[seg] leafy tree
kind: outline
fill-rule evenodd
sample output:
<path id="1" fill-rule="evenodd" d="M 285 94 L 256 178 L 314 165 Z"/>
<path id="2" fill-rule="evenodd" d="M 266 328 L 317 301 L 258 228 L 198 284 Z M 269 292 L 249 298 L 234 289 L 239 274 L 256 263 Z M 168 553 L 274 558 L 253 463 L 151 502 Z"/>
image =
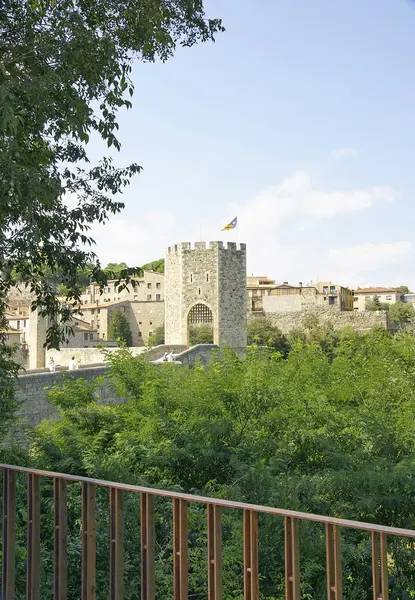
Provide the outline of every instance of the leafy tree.
<path id="1" fill-rule="evenodd" d="M 104 271 L 92 249 L 94 242 L 89 233 L 92 223 L 105 221 L 124 207 L 119 195 L 141 168 L 137 163 L 118 169 L 110 157 L 104 157 L 96 164 L 91 164 L 86 149 L 91 134 L 119 151 L 117 113 L 120 108 L 130 108 L 134 90 L 130 77 L 133 59 L 147 61 L 166 60 L 172 56 L 177 45 L 188 46 L 214 39 L 215 34 L 224 30 L 219 19 L 206 19 L 202 0 L 190 3 L 186 0 L 127 0 L 121 4 L 112 0 L 94 2 L 79 0 L 64 0 L 57 2 L 34 0 L 3 0 L 0 11 L 0 329 L 5 327 L 5 305 L 7 293 L 18 275 L 21 281 L 29 285 L 34 296 L 34 305 L 42 316 L 50 316 L 47 345 L 55 348 L 66 339 L 71 329 L 69 324 L 73 308 L 58 302 L 55 286 L 48 279 L 47 272 L 60 273 L 58 281 L 66 286 L 69 300 L 77 305 L 83 287 L 78 278 L 79 272 L 88 271 L 88 277 L 103 287 L 112 274 Z M 4 377 L 0 389 L 11 390 L 14 369 L 2 342 L 0 348 Z M 118 274 L 125 282 L 140 270 L 129 269 Z M 8 391 L 1 398 L 8 399 Z"/>
<path id="2" fill-rule="evenodd" d="M 389 318 L 392 324 L 399 326 L 402 326 L 408 323 L 415 321 L 415 310 L 412 304 L 402 302 L 398 302 L 391 305 L 389 311 Z"/>
<path id="3" fill-rule="evenodd" d="M 149 336 L 148 345 L 151 346 L 156 346 L 161 345 L 165 343 L 165 328 L 164 324 L 156 328 L 151 336 Z"/>
<path id="4" fill-rule="evenodd" d="M 161 273 L 164 273 L 164 258 L 153 261 L 142 266 L 142 270 L 150 270 Z"/>
<path id="5" fill-rule="evenodd" d="M 402 285 L 397 288 L 401 293 L 402 294 L 409 294 L 411 293 L 409 288 L 407 287 L 409 286 Z"/>
<path id="6" fill-rule="evenodd" d="M 194 346 L 200 344 L 213 344 L 213 327 L 208 324 L 199 325 L 193 326 L 189 328 L 189 345 Z"/>
<path id="7" fill-rule="evenodd" d="M 132 333 L 130 325 L 124 313 L 119 310 L 115 311 L 110 323 L 108 332 L 108 336 L 110 340 L 114 340 L 119 341 L 124 345 L 128 347 L 132 347 Z"/>
<path id="8" fill-rule="evenodd" d="M 118 278 L 122 272 L 124 272 L 129 269 L 127 265 L 124 261 L 120 263 L 110 263 L 104 268 L 104 272 L 109 273 L 112 275 L 114 275 Z"/>
<path id="9" fill-rule="evenodd" d="M 365 306 L 366 310 L 374 311 L 378 311 L 382 309 L 380 299 L 378 295 L 374 295 L 372 299 L 366 301 Z"/>
<path id="10" fill-rule="evenodd" d="M 103 271 L 93 252 L 84 248 L 94 244 L 87 232 L 94 221 L 103 222 L 123 208 L 123 202 L 114 198 L 142 168 L 135 164 L 118 170 L 108 157 L 90 168 L 86 148 L 91 132 L 99 136 L 106 144 L 119 150 L 117 110 L 131 107 L 130 97 L 134 91 L 130 76 L 133 58 L 147 61 L 166 60 L 172 56 L 177 44 L 187 46 L 213 39 L 215 34 L 223 29 L 219 20 L 206 20 L 202 2 L 189 5 L 187 0 L 174 0 L 167 4 L 159 0 L 151 0 L 144 5 L 140 0 L 128 0 L 122 5 L 111 0 L 95 3 L 67 0 L 58 3 L 5 0 L 0 15 L 0 54 L 2 63 L 0 121 L 0 198 L 7 198 L 0 211 L 0 280 L 0 294 L 4 295 L 12 282 L 10 276 L 13 270 L 32 286 L 38 307 L 53 318 L 48 343 L 56 346 L 63 338 L 57 315 L 67 322 L 69 311 L 57 303 L 54 290 L 44 279 L 44 269 L 61 269 L 71 296 L 77 300 L 81 291 L 76 278 L 77 269 L 95 264 L 90 276 L 102 286 L 111 275 Z"/>
<path id="11" fill-rule="evenodd" d="M 249 320 L 247 326 L 247 341 L 248 345 L 256 344 L 262 346 L 268 346 L 279 352 L 283 355 L 286 355 L 288 348 L 288 344 L 285 337 L 277 326 L 273 325 L 269 318 L 265 317 L 260 317 Z"/>

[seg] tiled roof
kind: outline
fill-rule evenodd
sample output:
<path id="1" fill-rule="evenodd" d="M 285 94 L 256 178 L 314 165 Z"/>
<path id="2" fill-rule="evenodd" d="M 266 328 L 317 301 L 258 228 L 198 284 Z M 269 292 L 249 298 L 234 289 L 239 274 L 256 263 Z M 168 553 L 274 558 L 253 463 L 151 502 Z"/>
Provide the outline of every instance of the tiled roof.
<path id="1" fill-rule="evenodd" d="M 355 290 L 354 289 L 354 294 L 368 294 L 387 293 L 401 293 L 400 291 L 393 288 L 387 288 L 377 287 L 379 288 L 373 287 L 374 288 L 370 287 L 366 288 L 359 288 Z"/>

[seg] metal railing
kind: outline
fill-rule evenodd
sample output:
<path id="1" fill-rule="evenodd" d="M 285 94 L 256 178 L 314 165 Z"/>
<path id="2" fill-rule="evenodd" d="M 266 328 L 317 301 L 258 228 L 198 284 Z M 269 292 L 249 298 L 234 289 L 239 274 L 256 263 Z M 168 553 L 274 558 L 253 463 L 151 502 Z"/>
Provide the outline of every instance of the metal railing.
<path id="1" fill-rule="evenodd" d="M 2 551 L 2 598 L 12 600 L 15 596 L 16 524 L 16 473 L 27 473 L 27 555 L 26 596 L 28 600 L 40 600 L 40 553 L 41 549 L 40 522 L 40 478 L 44 477 L 54 481 L 54 600 L 67 600 L 67 533 L 68 521 L 67 498 L 67 482 L 81 483 L 82 505 L 82 600 L 96 600 L 96 488 L 109 488 L 110 600 L 122 600 L 124 596 L 124 492 L 134 492 L 140 494 L 141 569 L 141 600 L 154 600 L 156 596 L 155 567 L 155 518 L 154 497 L 171 498 L 173 526 L 173 578 L 174 600 L 188 600 L 188 502 L 206 505 L 207 519 L 207 562 L 208 600 L 222 600 L 222 531 L 221 508 L 228 508 L 243 511 L 243 552 L 244 600 L 259 600 L 258 514 L 278 515 L 284 518 L 285 571 L 285 600 L 300 600 L 300 555 L 299 522 L 308 521 L 325 524 L 327 600 L 342 600 L 341 528 L 346 528 L 370 532 L 372 541 L 372 575 L 374 600 L 389 600 L 387 535 L 415 538 L 415 530 L 396 528 L 276 508 L 112 482 L 29 468 L 0 464 L 3 476 Z"/>

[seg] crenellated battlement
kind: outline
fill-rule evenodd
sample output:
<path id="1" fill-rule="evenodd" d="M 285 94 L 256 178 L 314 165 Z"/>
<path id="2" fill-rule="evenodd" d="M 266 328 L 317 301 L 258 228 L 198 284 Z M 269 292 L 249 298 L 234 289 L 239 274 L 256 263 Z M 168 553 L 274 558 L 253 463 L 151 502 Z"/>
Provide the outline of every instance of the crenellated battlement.
<path id="1" fill-rule="evenodd" d="M 224 250 L 228 252 L 236 252 L 244 254 L 246 253 L 246 243 L 241 243 L 216 241 L 211 241 L 207 243 L 203 241 L 197 241 L 195 242 L 183 242 L 167 247 L 167 254 L 179 254 L 185 252 L 198 252 L 208 250 Z"/>

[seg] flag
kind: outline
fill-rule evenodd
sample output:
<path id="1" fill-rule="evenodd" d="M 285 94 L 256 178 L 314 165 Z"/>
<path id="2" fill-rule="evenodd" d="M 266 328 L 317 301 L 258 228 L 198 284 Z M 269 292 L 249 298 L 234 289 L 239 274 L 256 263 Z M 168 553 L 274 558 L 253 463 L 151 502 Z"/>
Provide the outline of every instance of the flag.
<path id="1" fill-rule="evenodd" d="M 235 217 L 231 222 L 224 227 L 221 231 L 227 230 L 231 230 L 236 228 L 237 226 L 237 217 Z"/>

